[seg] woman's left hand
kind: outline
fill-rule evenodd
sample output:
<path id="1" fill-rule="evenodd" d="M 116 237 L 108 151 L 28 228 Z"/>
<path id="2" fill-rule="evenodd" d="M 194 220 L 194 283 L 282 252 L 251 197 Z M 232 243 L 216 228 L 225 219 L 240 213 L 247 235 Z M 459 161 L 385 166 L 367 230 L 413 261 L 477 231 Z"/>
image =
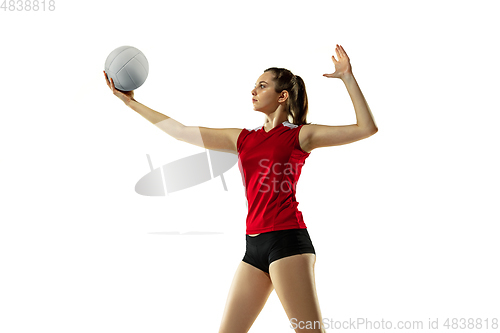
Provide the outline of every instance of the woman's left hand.
<path id="1" fill-rule="evenodd" d="M 352 71 L 349 58 L 346 53 L 342 46 L 341 46 L 337 44 L 336 48 L 335 50 L 337 54 L 338 59 L 337 61 L 333 55 L 332 57 L 335 67 L 335 72 L 331 74 L 323 74 L 323 76 L 330 78 L 341 78 L 341 79 L 347 75 L 352 75 Z"/>

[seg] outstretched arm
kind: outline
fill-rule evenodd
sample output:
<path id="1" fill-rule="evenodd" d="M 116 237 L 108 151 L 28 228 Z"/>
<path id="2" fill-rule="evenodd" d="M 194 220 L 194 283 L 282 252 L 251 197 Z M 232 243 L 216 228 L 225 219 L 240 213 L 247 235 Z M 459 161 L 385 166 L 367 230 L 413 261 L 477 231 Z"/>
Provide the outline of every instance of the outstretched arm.
<path id="1" fill-rule="evenodd" d="M 335 73 L 322 75 L 329 78 L 340 78 L 344 83 L 347 89 L 353 104 L 356 115 L 357 123 L 352 125 L 338 126 L 316 125 L 308 125 L 303 128 L 304 145 L 308 151 L 317 148 L 345 144 L 357 141 L 368 137 L 376 133 L 378 129 L 370 109 L 352 72 L 349 58 L 343 48 L 337 44 L 336 50 L 338 61 L 333 55 L 332 59 L 335 65 Z"/>
<path id="2" fill-rule="evenodd" d="M 104 73 L 108 87 L 112 90 L 113 94 L 119 98 L 128 106 L 160 129 L 174 138 L 203 148 L 219 151 L 233 153 L 237 153 L 237 147 L 236 145 L 238 137 L 242 129 L 234 128 L 224 128 L 220 129 L 195 126 L 186 126 L 179 122 L 138 102 L 134 98 L 134 91 L 124 92 L 116 89 L 114 85 L 113 79 L 109 80 L 105 72 Z"/>
<path id="3" fill-rule="evenodd" d="M 138 102 L 135 99 L 126 104 L 128 106 L 148 120 L 160 129 L 178 140 L 182 141 L 204 148 L 219 151 L 233 153 L 237 153 L 236 141 L 242 129 L 234 128 L 211 128 L 196 126 L 186 126 L 177 121 Z"/>

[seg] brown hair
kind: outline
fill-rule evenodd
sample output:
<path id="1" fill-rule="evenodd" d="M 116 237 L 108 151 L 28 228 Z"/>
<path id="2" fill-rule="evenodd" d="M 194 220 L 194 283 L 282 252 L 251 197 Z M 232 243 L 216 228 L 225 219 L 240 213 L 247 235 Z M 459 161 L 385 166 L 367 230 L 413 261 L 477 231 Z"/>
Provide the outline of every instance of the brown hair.
<path id="1" fill-rule="evenodd" d="M 275 92 L 280 93 L 284 90 L 288 90 L 289 96 L 287 106 L 288 117 L 292 119 L 292 123 L 296 125 L 305 125 L 311 124 L 306 122 L 306 119 L 308 111 L 308 102 L 305 84 L 301 77 L 295 75 L 290 71 L 284 68 L 271 67 L 265 70 L 264 73 L 269 71 L 274 74 Z"/>

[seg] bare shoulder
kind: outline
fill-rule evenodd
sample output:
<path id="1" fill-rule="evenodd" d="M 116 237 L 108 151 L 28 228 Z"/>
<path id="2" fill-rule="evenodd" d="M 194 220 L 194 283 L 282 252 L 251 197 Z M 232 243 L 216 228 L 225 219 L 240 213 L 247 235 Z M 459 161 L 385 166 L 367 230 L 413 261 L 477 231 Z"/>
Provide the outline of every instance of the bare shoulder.
<path id="1" fill-rule="evenodd" d="M 240 134 L 243 130 L 244 129 L 238 128 L 226 128 L 227 134 L 229 137 L 232 143 L 233 145 L 234 143 L 234 150 L 237 151 L 237 141 Z"/>
<path id="2" fill-rule="evenodd" d="M 237 153 L 237 141 L 240 134 L 243 129 L 239 128 L 215 128 L 199 127 L 204 147 L 207 149 Z"/>
<path id="3" fill-rule="evenodd" d="M 303 125 L 299 134 L 299 139 L 301 146 L 304 151 L 309 152 L 316 148 L 333 146 L 347 144 L 364 139 L 376 133 L 378 130 L 367 129 L 360 127 L 356 124 L 349 125 L 335 126 L 312 124 L 307 125 Z"/>
<path id="4" fill-rule="evenodd" d="M 301 127 L 299 134 L 299 142 L 300 146 L 305 152 L 310 153 L 314 148 L 311 147 L 310 144 L 311 133 L 314 131 L 314 124 L 306 124 Z"/>

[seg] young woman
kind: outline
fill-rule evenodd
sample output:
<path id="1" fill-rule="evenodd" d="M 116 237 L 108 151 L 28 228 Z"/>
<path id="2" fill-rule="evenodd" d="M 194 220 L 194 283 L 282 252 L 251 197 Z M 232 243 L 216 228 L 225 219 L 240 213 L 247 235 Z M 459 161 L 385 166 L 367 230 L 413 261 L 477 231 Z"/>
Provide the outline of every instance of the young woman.
<path id="1" fill-rule="evenodd" d="M 217 129 L 184 125 L 135 101 L 133 91 L 123 92 L 116 89 L 105 73 L 106 82 L 113 93 L 128 106 L 170 135 L 177 139 L 209 149 L 237 153 L 239 166 L 245 185 L 248 209 L 246 224 L 246 252 L 236 271 L 227 300 L 220 327 L 219 333 L 239 333 L 248 331 L 265 304 L 271 292 L 275 289 L 293 328 L 298 332 L 325 332 L 315 286 L 314 266 L 316 259 L 315 251 L 295 198 L 295 188 L 303 165 L 313 149 L 349 143 L 366 138 L 376 133 L 378 129 L 365 99 L 352 73 L 350 61 L 342 46 L 336 45 L 337 59 L 332 56 L 336 72 L 323 75 L 329 78 L 339 78 L 344 82 L 353 103 L 357 120 L 356 124 L 341 126 L 316 125 L 307 123 L 308 102 L 304 81 L 284 68 L 269 68 L 258 78 L 255 88 L 251 91 L 254 110 L 262 112 L 266 117 L 263 126 L 251 130 L 235 128 Z"/>

